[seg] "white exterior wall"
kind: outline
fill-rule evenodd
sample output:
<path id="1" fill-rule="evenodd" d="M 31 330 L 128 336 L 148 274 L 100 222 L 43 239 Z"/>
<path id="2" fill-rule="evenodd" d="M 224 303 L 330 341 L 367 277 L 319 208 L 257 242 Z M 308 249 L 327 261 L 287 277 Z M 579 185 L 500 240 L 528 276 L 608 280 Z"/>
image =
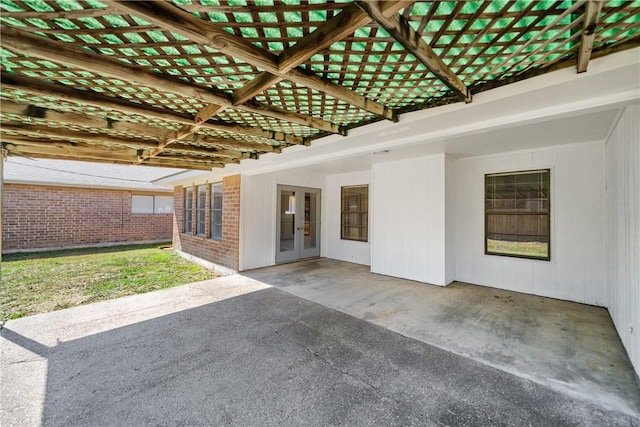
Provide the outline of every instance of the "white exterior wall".
<path id="1" fill-rule="evenodd" d="M 325 181 L 324 176 L 307 173 L 297 170 L 254 175 L 241 175 L 241 196 L 240 255 L 239 270 L 245 270 L 267 266 L 275 264 L 277 209 L 277 184 L 316 188 L 323 190 L 320 198 L 324 199 L 325 190 L 324 185 Z M 324 233 L 324 214 L 325 208 L 322 204 L 321 233 Z"/>
<path id="2" fill-rule="evenodd" d="M 607 251 L 607 277 L 609 285 L 609 294 L 608 309 L 636 372 L 640 375 L 640 133 L 640 104 L 635 104 L 626 108 L 607 143 L 606 150 L 607 186 L 607 209 L 608 225 L 606 245 Z"/>
<path id="3" fill-rule="evenodd" d="M 476 284 L 606 307 L 606 290 L 604 236 L 605 183 L 604 178 L 604 143 L 590 143 L 555 148 L 458 160 L 456 166 L 456 280 Z M 536 169 L 551 168 L 551 262 L 489 255 L 484 255 L 484 175 L 489 173 Z"/>
<path id="4" fill-rule="evenodd" d="M 449 284 L 445 265 L 446 243 L 445 220 L 445 180 L 446 156 L 442 154 L 422 158 L 374 164 L 372 168 L 371 232 L 372 252 L 371 272 L 419 281 L 442 286 Z"/>
<path id="5" fill-rule="evenodd" d="M 353 185 L 370 185 L 372 172 L 368 171 L 326 176 L 326 190 L 322 195 L 323 209 L 325 220 L 322 231 L 322 256 L 334 259 L 366 265 L 371 265 L 371 226 L 369 230 L 369 242 L 362 242 L 347 240 L 341 240 L 341 187 Z M 371 224 L 371 201 L 369 207 L 369 224 Z M 371 185 L 369 190 L 370 200 L 372 191 Z"/>

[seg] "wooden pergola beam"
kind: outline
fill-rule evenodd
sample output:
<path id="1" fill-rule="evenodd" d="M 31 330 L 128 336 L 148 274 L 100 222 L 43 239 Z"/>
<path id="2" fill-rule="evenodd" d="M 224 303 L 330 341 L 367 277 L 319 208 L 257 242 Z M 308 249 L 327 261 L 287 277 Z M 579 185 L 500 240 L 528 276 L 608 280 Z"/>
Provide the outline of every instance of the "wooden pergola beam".
<path id="1" fill-rule="evenodd" d="M 192 84 L 179 79 L 165 76 L 138 66 L 132 66 L 118 60 L 86 50 L 73 47 L 70 43 L 60 42 L 31 34 L 17 29 L 3 26 L 1 33 L 3 47 L 13 51 L 67 65 L 101 75 L 132 82 L 145 86 L 210 103 L 228 107 L 233 106 L 231 96 L 225 92 Z M 327 132 L 340 134 L 344 132 L 338 125 L 313 117 L 273 108 L 269 106 L 261 106 L 259 114 L 317 129 Z M 255 107 L 239 105 L 234 108 L 255 113 Z M 157 5 L 163 4 L 157 1 Z"/>
<path id="2" fill-rule="evenodd" d="M 396 14 L 390 17 L 385 16 L 382 10 L 382 2 L 375 0 L 367 0 L 365 1 L 356 1 L 357 6 L 361 8 L 374 20 L 379 24 L 397 41 L 401 44 L 459 97 L 466 102 L 471 102 L 472 98 L 470 91 L 461 80 L 442 60 L 412 27 L 404 17 Z"/>
<path id="3" fill-rule="evenodd" d="M 588 0 L 585 6 L 585 10 L 583 20 L 583 25 L 580 45 L 578 53 L 577 68 L 577 72 L 580 73 L 587 71 L 588 64 L 590 59 L 599 19 L 603 4 L 603 0 Z"/>
<path id="4" fill-rule="evenodd" d="M 89 154 L 83 157 L 73 158 L 63 154 L 51 154 L 26 150 L 22 147 L 18 147 L 7 151 L 10 155 L 20 157 L 37 158 L 59 160 L 68 160 L 85 161 L 102 163 L 117 164 L 134 165 L 135 163 L 129 160 L 121 160 L 94 154 L 94 155 Z M 197 164 L 190 164 L 182 162 L 171 162 L 163 159 L 143 164 L 141 166 L 160 167 L 164 167 L 180 169 L 186 169 L 210 171 L 212 168 L 225 167 L 223 163 L 212 163 L 211 165 Z"/>
<path id="5" fill-rule="evenodd" d="M 137 164 L 138 151 L 130 148 L 97 146 L 89 144 L 55 141 L 32 140 L 32 141 L 15 140 L 9 136 L 3 143 L 9 152 L 15 155 L 19 155 L 35 157 L 50 156 L 57 156 L 62 159 L 91 161 L 103 159 L 130 164 Z M 161 157 L 155 158 L 148 164 L 161 165 L 172 164 L 182 168 L 192 166 L 203 166 L 209 169 L 218 165 L 232 163 L 237 161 L 221 158 L 212 158 L 206 159 L 182 155 L 169 158 Z"/>
<path id="6" fill-rule="evenodd" d="M 323 23 L 311 33 L 298 41 L 292 46 L 281 53 L 278 57 L 278 65 L 279 71 L 285 73 L 295 68 L 308 59 L 316 53 L 328 47 L 335 42 L 343 39 L 358 29 L 370 23 L 373 19 L 355 4 L 351 4 L 346 7 L 338 14 Z M 380 6 L 380 12 L 386 17 L 392 16 L 404 8 L 411 6 L 415 1 L 385 1 Z"/>
<path id="7" fill-rule="evenodd" d="M 397 120 L 395 112 L 378 103 L 315 75 L 292 69 L 285 72 L 281 71 L 279 60 L 277 56 L 270 52 L 262 49 L 243 39 L 226 32 L 221 25 L 205 21 L 186 11 L 169 3 L 148 1 L 118 1 L 113 4 L 123 12 L 139 17 L 160 27 L 180 34 L 197 43 L 208 46 L 221 52 L 240 59 L 273 75 L 281 80 L 286 79 L 309 88 L 319 91 L 376 115 L 391 120 Z M 237 99 L 248 99 L 245 93 Z M 295 63 L 298 58 L 293 57 L 291 64 Z"/>
<path id="8" fill-rule="evenodd" d="M 293 45 L 278 55 L 277 63 L 280 73 L 288 73 L 318 52 L 326 48 L 335 42 L 341 40 L 361 27 L 371 22 L 371 17 L 355 5 L 351 4 L 344 8 L 340 13 L 326 21 L 309 34 L 298 41 Z M 246 102 L 255 96 L 284 79 L 281 75 L 277 75 L 264 71 L 242 87 L 233 92 L 232 98 L 234 105 Z M 382 13 L 386 16 L 390 16 L 413 3 L 413 1 L 391 1 L 384 3 L 381 7 Z M 391 117 L 392 121 L 397 121 L 397 117 Z"/>
<path id="9" fill-rule="evenodd" d="M 0 130 L 3 140 L 19 141 L 27 144 L 31 141 L 51 141 L 50 137 L 72 141 L 81 141 L 84 143 L 89 143 L 99 147 L 112 146 L 129 148 L 135 150 L 143 150 L 147 152 L 157 149 L 157 143 L 146 140 L 128 139 L 127 138 L 106 136 L 92 133 L 50 128 L 45 126 L 35 125 L 8 124 L 2 121 L 2 129 Z M 241 159 L 246 157 L 242 151 L 230 149 L 219 149 L 213 144 L 203 141 L 198 141 L 200 146 L 182 143 L 176 143 L 166 149 L 173 151 L 177 151 L 195 154 L 200 156 L 219 157 L 225 157 L 233 159 Z"/>
<path id="10" fill-rule="evenodd" d="M 221 157 L 235 160 L 246 158 L 251 154 L 235 150 L 218 149 L 214 147 L 208 148 L 186 144 L 176 144 L 167 148 L 167 151 L 174 152 L 190 153 L 201 156 L 214 157 Z M 25 145 L 38 145 L 42 143 L 55 144 L 64 142 L 49 139 L 40 135 L 33 138 L 33 132 L 26 132 L 23 134 L 12 134 L 0 133 L 4 141 Z M 121 144 L 112 144 L 111 146 L 134 150 L 147 152 L 157 148 L 150 144 L 133 148 L 136 143 L 135 141 L 130 142 L 124 139 Z M 76 144 L 89 144 L 95 147 L 110 147 L 93 141 L 83 140 L 82 134 L 74 140 L 83 142 L 66 141 Z M 15 133 L 15 129 L 9 129 Z M 73 137 L 72 133 L 69 137 Z"/>
<path id="11" fill-rule="evenodd" d="M 139 116 L 188 125 L 194 122 L 194 118 L 187 114 L 168 111 L 133 103 L 123 100 L 106 96 L 93 92 L 76 90 L 64 85 L 52 83 L 47 83 L 42 80 L 24 77 L 2 72 L 1 77 L 3 90 L 11 90 L 22 91 L 39 96 L 56 98 L 60 100 Z M 217 123 L 205 122 L 199 126 L 205 129 L 233 133 L 272 140 L 278 143 L 297 144 L 306 144 L 305 138 L 272 131 L 224 123 Z M 260 150 L 255 147 L 272 147 L 264 144 L 250 143 L 228 139 L 224 145 L 234 144 L 234 148 L 242 149 L 246 145 L 248 150 Z M 141 126 L 153 133 L 154 127 L 142 125 L 136 125 Z M 111 125 L 124 122 L 112 120 Z"/>
<path id="12" fill-rule="evenodd" d="M 93 116 L 71 112 L 60 112 L 55 110 L 44 108 L 31 104 L 26 105 L 3 99 L 0 102 L 0 110 L 4 113 L 31 119 L 38 119 L 55 122 L 72 124 L 85 127 L 108 130 L 116 132 L 124 132 L 144 135 L 149 137 L 158 138 L 163 138 L 167 135 L 168 131 L 164 129 L 118 121 L 114 121 L 103 117 Z"/>

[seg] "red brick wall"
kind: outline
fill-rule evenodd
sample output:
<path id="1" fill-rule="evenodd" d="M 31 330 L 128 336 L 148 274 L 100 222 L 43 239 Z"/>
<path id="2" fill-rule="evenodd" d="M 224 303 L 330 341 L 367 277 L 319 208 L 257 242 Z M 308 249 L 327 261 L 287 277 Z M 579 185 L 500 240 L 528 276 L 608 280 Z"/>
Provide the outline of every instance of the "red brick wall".
<path id="1" fill-rule="evenodd" d="M 170 240 L 172 235 L 172 214 L 131 214 L 131 194 L 149 194 L 168 195 L 164 193 L 155 193 L 119 190 L 13 184 L 5 183 L 4 190 L 3 217 L 3 251 L 88 246 L 96 244 Z"/>
<path id="2" fill-rule="evenodd" d="M 184 187 L 180 186 L 174 188 L 174 213 L 173 244 L 174 248 L 197 257 L 229 268 L 237 271 L 239 267 L 239 235 L 240 213 L 240 174 L 223 178 L 223 207 L 222 230 L 222 240 L 218 241 L 202 236 L 195 235 L 196 221 L 194 208 L 192 218 L 193 232 L 188 234 L 183 232 L 184 220 Z M 207 210 L 205 229 L 208 235 L 211 228 L 209 211 Z M 210 206 L 211 186 L 207 184 L 207 206 Z M 194 185 L 194 207 L 195 206 L 196 189 Z"/>

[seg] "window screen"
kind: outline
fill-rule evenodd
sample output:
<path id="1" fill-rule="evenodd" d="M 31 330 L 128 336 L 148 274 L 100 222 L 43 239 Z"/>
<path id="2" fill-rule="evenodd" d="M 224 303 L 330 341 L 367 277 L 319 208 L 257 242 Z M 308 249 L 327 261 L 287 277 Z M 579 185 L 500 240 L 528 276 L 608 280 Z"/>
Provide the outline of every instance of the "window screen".
<path id="1" fill-rule="evenodd" d="M 196 234 L 201 235 L 205 235 L 206 221 L 206 197 L 207 185 L 201 185 L 196 187 L 197 191 L 196 206 Z"/>
<path id="2" fill-rule="evenodd" d="M 131 202 L 131 212 L 134 214 L 154 214 L 154 196 L 150 195 L 132 195 Z"/>
<path id="3" fill-rule="evenodd" d="M 211 238 L 215 240 L 222 240 L 222 225 L 223 203 L 223 183 L 216 183 L 211 185 L 211 208 L 210 212 L 211 234 Z"/>
<path id="4" fill-rule="evenodd" d="M 542 170 L 526 171 L 485 175 L 485 254 L 499 255 L 548 260 L 550 259 L 550 169 Z"/>
<path id="5" fill-rule="evenodd" d="M 341 197 L 342 201 L 341 214 L 341 239 L 345 240 L 368 241 L 368 185 L 362 185 L 360 186 L 348 186 L 342 187 L 342 192 Z"/>
<path id="6" fill-rule="evenodd" d="M 193 211 L 193 187 L 188 187 L 190 188 L 185 188 L 184 193 L 185 197 L 184 198 L 184 233 L 192 233 L 193 231 L 192 217 Z"/>

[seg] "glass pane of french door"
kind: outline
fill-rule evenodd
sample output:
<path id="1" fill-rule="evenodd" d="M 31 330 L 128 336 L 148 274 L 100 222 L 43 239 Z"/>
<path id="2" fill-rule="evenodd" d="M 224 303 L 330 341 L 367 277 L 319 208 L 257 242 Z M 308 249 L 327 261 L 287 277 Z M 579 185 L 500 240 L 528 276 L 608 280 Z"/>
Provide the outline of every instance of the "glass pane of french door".
<path id="1" fill-rule="evenodd" d="M 317 248 L 317 225 L 318 215 L 317 211 L 318 203 L 318 194 L 314 192 L 305 192 L 304 209 L 304 249 Z"/>
<path id="2" fill-rule="evenodd" d="M 296 192 L 282 189 L 280 192 L 280 216 L 279 239 L 279 252 L 285 252 L 295 250 L 296 224 Z"/>

